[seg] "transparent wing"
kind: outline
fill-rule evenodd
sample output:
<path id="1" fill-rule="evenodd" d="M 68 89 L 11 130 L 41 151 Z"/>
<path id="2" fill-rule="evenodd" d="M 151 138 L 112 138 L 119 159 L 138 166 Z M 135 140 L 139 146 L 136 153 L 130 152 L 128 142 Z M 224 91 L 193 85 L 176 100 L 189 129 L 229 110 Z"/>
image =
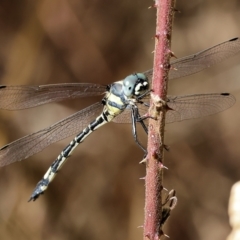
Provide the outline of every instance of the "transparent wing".
<path id="1" fill-rule="evenodd" d="M 234 105 L 235 101 L 234 96 L 228 93 L 213 93 L 211 94 L 198 94 L 182 96 L 168 96 L 167 105 L 171 109 L 167 111 L 166 118 L 166 122 L 169 123 L 186 120 L 186 119 L 190 119 L 202 117 L 214 114 L 225 110 L 229 108 Z"/>
<path id="2" fill-rule="evenodd" d="M 61 84 L 54 84 L 35 86 L 0 86 L 0 108 L 10 110 L 16 110 L 34 107 L 44 104 L 54 102 L 60 101 L 66 99 L 71 99 L 83 97 L 95 96 L 102 95 L 106 90 L 106 86 L 98 84 L 86 83 L 65 83 Z"/>
<path id="3" fill-rule="evenodd" d="M 229 108 L 234 105 L 235 101 L 234 96 L 228 93 L 212 93 L 208 94 L 198 94 L 179 96 L 168 96 L 167 103 L 169 109 L 166 115 L 166 123 L 170 123 L 190 119 L 202 117 L 214 114 L 225 110 Z M 114 122 L 121 123 L 131 123 L 131 113 L 130 109 L 126 109 L 126 110 L 114 119 Z M 148 108 L 142 104 L 138 104 L 139 113 L 142 116 L 148 112 Z M 149 99 L 147 97 L 144 102 L 149 103 Z"/>
<path id="4" fill-rule="evenodd" d="M 102 103 L 96 103 L 64 119 L 49 127 L 32 134 L 26 136 L 6 145 L 0 149 L 0 166 L 4 166 L 14 162 L 22 160 L 41 151 L 49 145 L 79 132 L 98 116 L 102 111 Z M 215 93 L 211 94 L 200 94 L 181 96 L 169 96 L 167 102 L 170 109 L 167 113 L 166 121 L 167 123 L 206 116 L 222 111 L 232 106 L 235 102 L 235 98 L 231 95 L 227 93 Z M 123 113 L 116 117 L 115 122 L 122 123 L 131 123 L 130 113 L 130 109 L 126 109 Z M 148 107 L 141 105 L 139 107 L 140 114 L 142 115 L 147 112 Z"/>
<path id="5" fill-rule="evenodd" d="M 86 83 L 66 83 L 64 84 L 55 84 L 35 86 L 0 86 L 0 108 L 2 109 L 15 110 L 33 107 L 52 102 L 61 101 L 65 99 L 71 99 L 83 97 L 95 96 L 102 95 L 106 90 L 106 86 L 98 84 Z M 227 58 L 234 55 L 240 51 L 240 39 L 235 38 L 217 45 L 213 47 L 192 55 L 181 58 L 176 60 L 171 63 L 171 69 L 169 73 L 169 79 L 173 79 L 182 77 L 196 73 L 217 63 L 218 63 Z M 149 78 L 150 82 L 152 79 L 152 69 L 143 73 Z"/>
<path id="6" fill-rule="evenodd" d="M 51 144 L 61 140 L 79 132 L 84 128 L 102 112 L 102 103 L 96 103 L 64 119 L 58 122 L 51 126 L 32 134 L 26 136 L 6 145 L 0 149 L 0 167 L 7 165 L 14 162 L 22 160 L 28 157 L 41 151 L 45 148 Z"/>
<path id="7" fill-rule="evenodd" d="M 219 44 L 210 48 L 192 55 L 187 56 L 176 60 L 171 62 L 171 68 L 169 72 L 169 80 L 174 79 L 194 74 L 218 63 L 236 54 L 240 51 L 240 40 L 237 38 L 235 38 Z M 152 69 L 145 72 L 144 73 L 148 78 L 150 82 L 152 79 L 153 70 Z"/>

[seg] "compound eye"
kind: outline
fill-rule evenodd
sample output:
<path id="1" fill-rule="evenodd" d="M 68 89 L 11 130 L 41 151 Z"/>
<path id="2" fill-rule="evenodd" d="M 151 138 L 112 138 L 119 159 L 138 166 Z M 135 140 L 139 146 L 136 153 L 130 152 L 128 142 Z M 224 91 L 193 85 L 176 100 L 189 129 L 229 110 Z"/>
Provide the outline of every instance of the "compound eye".
<path id="1" fill-rule="evenodd" d="M 134 88 L 137 81 L 137 78 L 133 75 L 129 75 L 131 76 L 127 76 L 123 81 L 123 91 L 125 96 L 130 97 L 133 93 Z"/>
<path id="2" fill-rule="evenodd" d="M 133 74 L 126 77 L 123 81 L 123 90 L 124 94 L 126 97 L 130 97 L 134 95 L 137 96 L 138 96 L 144 91 L 148 89 L 148 81 L 147 77 L 143 74 L 139 73 L 135 74 Z"/>

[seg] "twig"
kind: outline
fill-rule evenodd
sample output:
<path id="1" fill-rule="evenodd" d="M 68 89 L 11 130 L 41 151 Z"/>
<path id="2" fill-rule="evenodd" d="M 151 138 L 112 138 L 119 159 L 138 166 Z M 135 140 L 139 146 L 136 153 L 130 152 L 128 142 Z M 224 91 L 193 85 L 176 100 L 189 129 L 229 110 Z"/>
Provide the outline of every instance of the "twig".
<path id="1" fill-rule="evenodd" d="M 162 208 L 161 191 L 163 188 L 162 184 L 163 168 L 164 134 L 165 116 L 166 110 L 164 102 L 167 94 L 167 81 L 170 64 L 169 65 L 170 58 L 172 54 L 170 49 L 172 25 L 174 12 L 175 0 L 155 0 L 155 6 L 157 9 L 157 21 L 154 64 L 153 83 L 152 89 L 153 91 L 151 102 L 150 111 L 151 116 L 157 117 L 158 121 L 151 119 L 149 120 L 148 149 L 145 186 L 146 186 L 145 194 L 145 209 L 144 232 L 144 240 L 159 240 L 163 233 L 161 228 Z"/>

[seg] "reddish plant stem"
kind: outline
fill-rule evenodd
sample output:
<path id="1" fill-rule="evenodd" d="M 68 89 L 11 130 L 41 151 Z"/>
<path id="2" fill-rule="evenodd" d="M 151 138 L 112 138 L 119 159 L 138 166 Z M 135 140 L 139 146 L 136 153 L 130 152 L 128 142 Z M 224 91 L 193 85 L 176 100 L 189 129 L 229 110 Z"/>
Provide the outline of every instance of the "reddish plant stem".
<path id="1" fill-rule="evenodd" d="M 168 75 L 170 64 L 171 52 L 170 48 L 172 27 L 175 0 L 155 0 L 155 6 L 157 9 L 157 26 L 155 46 L 153 81 L 153 97 L 151 101 L 150 112 L 150 116 L 157 116 L 158 121 L 150 119 L 149 123 L 148 144 L 148 150 L 145 186 L 145 209 L 144 232 L 144 240 L 159 240 L 163 233 L 161 227 L 162 204 L 161 195 L 162 186 L 163 166 L 164 136 L 165 115 L 166 111 L 160 99 L 166 100 Z"/>

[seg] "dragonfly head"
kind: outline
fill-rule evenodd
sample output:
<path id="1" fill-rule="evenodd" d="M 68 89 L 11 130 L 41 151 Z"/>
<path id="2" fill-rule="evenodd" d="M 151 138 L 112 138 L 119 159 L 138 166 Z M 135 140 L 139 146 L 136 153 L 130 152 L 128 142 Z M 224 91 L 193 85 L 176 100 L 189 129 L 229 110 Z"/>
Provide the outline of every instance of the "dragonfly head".
<path id="1" fill-rule="evenodd" d="M 136 73 L 126 77 L 123 81 L 123 91 L 125 96 L 128 97 L 137 96 L 135 97 L 142 95 L 147 89 L 148 91 L 149 85 L 148 79 L 144 74 L 140 73 Z"/>

